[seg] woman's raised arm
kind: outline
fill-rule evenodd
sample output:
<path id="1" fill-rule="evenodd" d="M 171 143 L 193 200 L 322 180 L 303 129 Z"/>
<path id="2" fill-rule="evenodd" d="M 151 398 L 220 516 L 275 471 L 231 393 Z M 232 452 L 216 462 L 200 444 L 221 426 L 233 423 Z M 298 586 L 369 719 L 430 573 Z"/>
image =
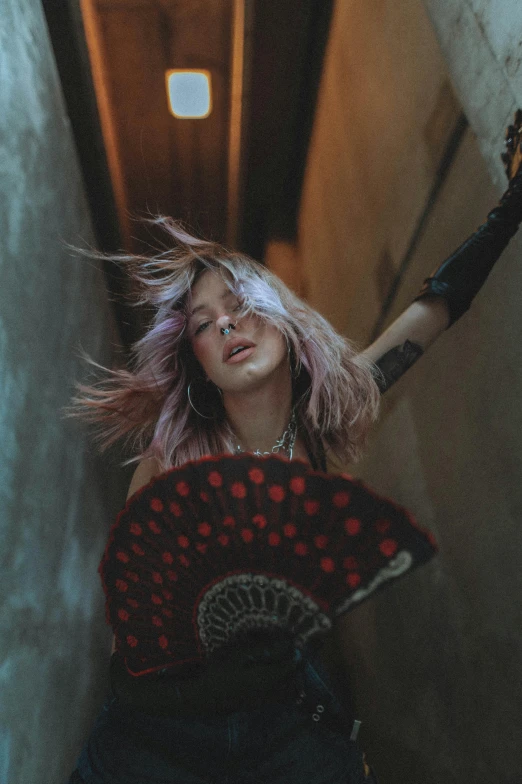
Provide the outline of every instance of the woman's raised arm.
<path id="1" fill-rule="evenodd" d="M 386 392 L 417 360 L 441 333 L 448 329 L 450 318 L 447 302 L 441 296 L 431 296 L 414 302 L 366 349 L 361 353 L 373 361 L 379 368 L 384 377 L 377 376 L 376 380 L 382 393 Z"/>
<path id="2" fill-rule="evenodd" d="M 419 293 L 413 302 L 362 354 L 369 357 L 381 370 L 383 377 L 375 377 L 383 394 L 416 361 L 439 335 L 454 324 L 469 308 L 473 299 L 482 287 L 495 264 L 522 222 L 522 110 L 518 110 L 515 116 L 514 125 L 509 126 L 506 133 L 506 151 L 502 156 L 509 182 L 508 188 L 495 208 L 489 212 L 486 222 L 472 235 L 424 281 Z"/>

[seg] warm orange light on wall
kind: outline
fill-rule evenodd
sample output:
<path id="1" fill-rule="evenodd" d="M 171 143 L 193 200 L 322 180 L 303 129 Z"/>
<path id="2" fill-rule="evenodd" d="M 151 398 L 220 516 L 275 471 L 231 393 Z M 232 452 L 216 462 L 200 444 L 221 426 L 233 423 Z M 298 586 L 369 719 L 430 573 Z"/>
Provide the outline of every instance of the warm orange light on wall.
<path id="1" fill-rule="evenodd" d="M 211 75 L 208 70 L 198 69 L 171 69 L 166 72 L 166 86 L 170 113 L 176 118 L 191 119 L 208 117 L 212 109 L 211 92 Z"/>

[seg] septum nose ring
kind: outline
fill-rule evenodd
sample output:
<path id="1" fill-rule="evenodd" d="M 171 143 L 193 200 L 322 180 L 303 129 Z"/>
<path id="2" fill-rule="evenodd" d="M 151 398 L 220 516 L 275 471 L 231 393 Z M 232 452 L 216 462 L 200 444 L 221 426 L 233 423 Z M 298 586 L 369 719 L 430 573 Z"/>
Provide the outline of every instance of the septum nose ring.
<path id="1" fill-rule="evenodd" d="M 226 329 L 222 328 L 221 330 L 223 334 L 229 334 L 230 330 L 231 329 Z M 235 329 L 235 325 L 231 324 L 229 325 L 234 329 Z"/>

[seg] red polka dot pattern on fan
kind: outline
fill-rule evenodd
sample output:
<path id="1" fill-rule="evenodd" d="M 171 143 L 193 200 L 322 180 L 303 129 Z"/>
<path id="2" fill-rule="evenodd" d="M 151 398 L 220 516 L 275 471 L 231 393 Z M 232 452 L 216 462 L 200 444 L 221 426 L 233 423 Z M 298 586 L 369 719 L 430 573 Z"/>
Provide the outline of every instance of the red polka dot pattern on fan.
<path id="1" fill-rule="evenodd" d="M 311 470 L 302 460 L 288 460 L 277 455 L 260 457 L 244 454 L 201 458 L 165 472 L 132 496 L 113 523 L 99 569 L 106 600 L 106 617 L 115 634 L 129 672 L 143 674 L 167 667 L 182 667 L 188 662 L 203 662 L 209 652 L 202 641 L 208 638 L 209 619 L 202 625 L 209 597 L 229 581 L 265 576 L 313 603 L 333 620 L 339 608 L 355 606 L 383 586 L 431 558 L 437 549 L 432 535 L 421 529 L 408 511 L 347 474 L 329 475 Z M 240 612 L 239 591 L 236 605 L 230 597 L 223 605 L 228 613 Z M 255 624 L 255 612 L 249 612 L 249 623 Z M 235 617 L 224 626 L 241 621 Z"/>
<path id="2" fill-rule="evenodd" d="M 336 567 L 335 562 L 332 558 L 327 557 L 321 558 L 320 562 L 320 566 L 324 571 L 329 573 L 334 572 Z"/>
<path id="3" fill-rule="evenodd" d="M 356 518 L 348 518 L 344 523 L 345 530 L 348 535 L 354 536 L 360 533 L 361 529 L 361 521 Z"/>
<path id="4" fill-rule="evenodd" d="M 288 523 L 283 526 L 283 531 L 285 536 L 289 538 L 294 538 L 297 534 L 297 528 L 295 524 L 291 523 Z"/>
<path id="5" fill-rule="evenodd" d="M 389 530 L 389 529 L 391 525 L 391 521 L 385 518 L 380 518 L 382 519 L 378 519 L 375 523 L 375 527 L 378 532 L 382 534 Z"/>
<path id="6" fill-rule="evenodd" d="M 272 485 L 274 486 L 269 487 L 268 495 L 271 500 L 277 503 L 281 503 L 285 497 L 285 492 L 282 486 L 276 485 Z"/>
<path id="7" fill-rule="evenodd" d="M 338 508 L 342 508 L 347 506 L 350 500 L 350 494 L 345 491 L 340 491 L 342 492 L 335 493 L 332 499 L 333 504 Z"/>
<path id="8" fill-rule="evenodd" d="M 242 499 L 246 497 L 247 493 L 247 489 L 244 483 L 240 482 L 234 482 L 231 487 L 231 491 L 232 497 L 238 499 Z"/>
<path id="9" fill-rule="evenodd" d="M 254 484 L 259 485 L 263 484 L 265 480 L 264 472 L 258 468 L 253 468 L 249 470 L 248 475 L 250 479 Z"/>
<path id="10" fill-rule="evenodd" d="M 187 497 L 190 493 L 190 485 L 186 482 L 178 482 L 176 486 L 176 491 L 179 495 L 183 497 Z"/>
<path id="11" fill-rule="evenodd" d="M 289 485 L 290 487 L 290 491 L 296 495 L 303 495 L 306 489 L 306 483 L 304 477 L 293 477 L 290 481 Z"/>
<path id="12" fill-rule="evenodd" d="M 304 509 L 307 515 L 313 516 L 318 514 L 320 508 L 320 504 L 318 500 L 307 500 L 304 504 Z"/>
<path id="13" fill-rule="evenodd" d="M 398 547 L 397 542 L 392 539 L 386 539 L 379 543 L 379 548 L 384 555 L 388 557 L 393 556 L 396 552 Z"/>
<path id="14" fill-rule="evenodd" d="M 354 572 L 347 574 L 346 579 L 347 584 L 352 588 L 356 588 L 360 583 L 361 582 L 361 578 L 359 574 Z"/>

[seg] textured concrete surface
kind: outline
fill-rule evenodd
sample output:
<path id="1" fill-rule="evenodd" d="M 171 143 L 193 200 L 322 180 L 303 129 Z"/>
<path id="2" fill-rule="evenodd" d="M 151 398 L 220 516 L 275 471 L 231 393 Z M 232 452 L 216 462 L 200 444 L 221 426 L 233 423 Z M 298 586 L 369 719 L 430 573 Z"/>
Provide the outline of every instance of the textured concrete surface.
<path id="1" fill-rule="evenodd" d="M 60 408 L 68 403 L 75 379 L 86 379 L 84 364 L 75 356 L 79 344 L 99 362 L 111 364 L 111 346 L 117 342 L 102 271 L 96 262 L 73 259 L 61 240 L 81 245 L 94 240 L 68 119 L 64 107 L 42 8 L 39 0 L 1 0 L 0 9 L 0 583 L 0 780 L 4 784 L 58 784 L 66 779 L 105 694 L 111 638 L 103 618 L 103 594 L 96 570 L 111 521 L 126 492 L 120 468 L 98 457 L 83 425 L 62 418 Z"/>
<path id="2" fill-rule="evenodd" d="M 522 106 L 522 4 L 515 0 L 422 0 L 429 15 L 451 74 L 453 85 L 472 128 L 477 136 L 479 147 L 498 192 L 502 192 L 504 184 L 504 171 L 498 152 L 498 139 L 503 136 L 505 126 L 511 121 L 515 109 Z"/>
<path id="3" fill-rule="evenodd" d="M 522 346 L 519 315 L 522 284 L 522 239 L 519 235 L 506 251 L 466 315 L 440 338 L 388 393 L 364 461 L 345 468 L 409 508 L 440 542 L 438 558 L 345 617 L 339 625 L 337 636 L 363 724 L 360 738 L 383 784 L 516 783 L 520 778 L 522 679 L 521 573 L 522 465 Z M 433 181 L 437 161 L 460 107 L 450 91 L 459 70 L 470 80 L 459 92 L 467 112 L 474 99 L 467 91 L 487 87 L 484 110 L 489 113 L 485 129 L 471 122 L 399 290 L 384 328 L 408 306 L 425 278 L 481 223 L 498 198 L 501 182 L 492 157 L 502 151 L 504 124 L 511 98 L 501 101 L 510 84 L 488 57 L 465 60 L 473 44 L 470 31 L 446 27 L 446 64 L 421 2 L 362 4 L 345 0 L 337 4 L 309 161 L 300 222 L 299 252 L 305 263 L 311 302 L 345 334 L 366 346 L 380 308 L 385 284 L 397 269 Z M 505 14 L 514 3 L 483 3 L 482 19 L 489 18 L 490 44 L 506 58 L 515 39 Z M 458 12 L 468 16 L 468 3 L 434 2 L 430 8 Z"/>

